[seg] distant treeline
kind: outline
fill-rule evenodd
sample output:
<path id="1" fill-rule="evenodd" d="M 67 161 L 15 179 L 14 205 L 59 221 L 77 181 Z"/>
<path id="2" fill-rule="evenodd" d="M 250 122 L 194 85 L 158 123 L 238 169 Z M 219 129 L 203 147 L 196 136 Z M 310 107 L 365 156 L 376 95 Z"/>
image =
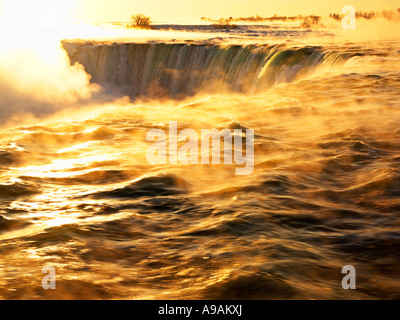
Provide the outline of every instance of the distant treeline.
<path id="1" fill-rule="evenodd" d="M 379 17 L 385 18 L 385 19 L 393 21 L 400 21 L 400 8 L 396 9 L 398 10 L 383 10 L 379 12 L 372 11 L 368 12 L 358 11 L 356 13 L 356 17 L 359 18 L 363 18 L 369 20 Z M 334 19 L 338 21 L 343 19 L 344 15 L 345 14 L 338 14 L 334 13 L 329 15 L 329 17 Z"/>
<path id="2" fill-rule="evenodd" d="M 233 18 L 234 17 L 217 19 L 217 20 L 205 17 L 202 17 L 200 20 L 210 22 L 215 24 L 219 24 L 223 21 L 228 24 L 235 22 L 252 22 L 250 23 L 259 22 L 288 21 L 310 21 L 312 24 L 319 23 L 322 17 L 320 16 L 313 15 L 281 16 L 275 15 L 271 17 L 262 17 L 258 15 L 254 15 L 256 16 Z M 373 11 L 369 12 L 357 11 L 356 13 L 356 17 L 365 19 L 369 20 L 378 17 L 382 17 L 386 19 L 396 21 L 400 20 L 400 7 L 396 10 L 390 10 L 392 11 L 385 10 L 378 12 Z M 343 14 L 331 13 L 329 17 L 336 20 L 342 20 L 345 15 Z"/>
<path id="3" fill-rule="evenodd" d="M 202 17 L 201 20 L 209 22 L 216 23 L 222 19 L 226 21 L 235 22 L 256 22 L 275 21 L 279 21 L 294 20 L 292 21 L 298 20 L 302 20 L 304 17 L 300 15 L 287 17 L 288 16 L 279 16 L 275 15 L 272 17 L 262 17 L 258 15 L 250 17 L 243 17 L 235 18 L 231 17 L 229 18 L 213 19 L 205 17 Z"/>
<path id="4" fill-rule="evenodd" d="M 236 18 L 231 17 L 229 18 L 221 18 L 217 20 L 212 19 L 204 17 L 201 18 L 202 21 L 206 21 L 212 23 L 215 28 L 227 29 L 230 28 L 237 28 L 237 25 L 233 24 L 233 22 L 247 22 L 251 23 L 258 22 L 287 21 L 301 21 L 300 26 L 304 28 L 310 28 L 314 26 L 318 26 L 320 24 L 321 18 L 320 16 L 312 15 L 305 16 L 301 15 L 295 16 L 282 16 L 274 15 L 273 17 L 269 17 L 265 18 L 258 15 L 254 16 L 245 18 L 244 17 Z"/>

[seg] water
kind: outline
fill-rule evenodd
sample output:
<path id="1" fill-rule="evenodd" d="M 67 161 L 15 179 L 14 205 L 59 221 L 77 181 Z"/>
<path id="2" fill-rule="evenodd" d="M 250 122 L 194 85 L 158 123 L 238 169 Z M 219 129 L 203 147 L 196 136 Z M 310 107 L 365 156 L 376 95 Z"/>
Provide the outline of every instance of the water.
<path id="1" fill-rule="evenodd" d="M 225 47 L 214 45 L 176 44 L 128 44 L 108 44 L 102 45 L 89 43 L 78 46 L 74 43 L 63 42 L 63 45 L 72 59 L 72 63 L 78 62 L 84 66 L 86 71 L 91 75 L 93 81 L 104 85 L 111 84 L 123 90 L 133 98 L 142 97 L 160 98 L 165 97 L 176 99 L 183 98 L 194 95 L 200 91 L 206 91 L 210 94 L 225 91 L 252 94 L 257 91 L 264 91 L 279 81 L 292 81 L 300 75 L 310 71 L 317 65 L 322 63 L 326 56 L 316 48 L 309 47 L 289 49 L 278 45 L 271 46 L 253 45 L 233 45 Z"/>
<path id="2" fill-rule="evenodd" d="M 0 297 L 8 299 L 376 299 L 399 299 L 399 290 L 400 156 L 400 57 L 398 41 L 358 42 L 284 42 L 279 39 L 273 44 L 234 40 L 218 44 L 214 41 L 128 42 L 98 43 L 70 40 L 62 42 L 73 64 L 79 61 L 108 98 L 107 104 L 95 100 L 85 112 L 68 114 L 58 119 L 13 126 L 2 130 L 0 138 L 0 210 Z M 237 176 L 234 165 L 188 165 L 176 164 L 150 165 L 146 159 L 146 132 L 155 128 L 167 130 L 169 121 L 177 121 L 179 130 L 252 128 L 255 132 L 255 168 L 251 175 Z M 357 290 L 343 290 L 341 269 L 346 265 L 355 265 L 357 272 Z M 42 269 L 45 265 L 55 266 L 57 276 L 57 290 L 42 290 Z"/>

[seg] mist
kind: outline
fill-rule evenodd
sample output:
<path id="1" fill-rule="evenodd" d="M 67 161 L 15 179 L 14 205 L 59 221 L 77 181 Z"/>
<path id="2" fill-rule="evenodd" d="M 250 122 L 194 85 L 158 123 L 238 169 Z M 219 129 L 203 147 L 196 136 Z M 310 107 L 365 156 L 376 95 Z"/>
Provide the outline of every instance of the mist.
<path id="1" fill-rule="evenodd" d="M 260 43 L 282 43 L 283 36 L 291 42 L 326 43 L 356 42 L 369 40 L 390 41 L 399 39 L 399 21 L 390 21 L 379 17 L 369 20 L 357 19 L 356 30 L 343 30 L 341 22 L 324 17 L 320 26 L 313 26 L 311 33 L 306 30 L 292 27 L 285 31 L 278 30 L 274 32 L 262 29 L 250 32 L 241 29 L 230 32 L 200 31 L 191 26 L 178 31 L 157 30 L 145 31 L 103 28 L 85 25 L 67 26 L 58 23 L 53 27 L 51 19 L 35 22 L 29 19 L 23 23 L 19 21 L 0 20 L 0 27 L 4 30 L 12 30 L 3 36 L 3 43 L 0 49 L 0 124 L 19 124 L 28 120 L 41 119 L 72 108 L 77 108 L 109 101 L 130 93 L 108 83 L 94 83 L 92 77 L 97 75 L 75 61 L 71 65 L 72 57 L 64 49 L 61 43 L 62 39 L 81 39 L 106 41 L 110 46 L 117 41 L 124 43 L 152 43 L 156 40 L 171 43 L 210 44 L 220 46 L 239 43 L 243 46 L 256 40 Z M 202 91 L 223 93 L 227 92 L 221 83 L 207 83 Z M 237 87 L 240 81 L 233 73 L 228 79 Z M 117 69 L 118 74 L 131 72 L 132 76 L 126 73 L 123 77 L 133 77 L 135 72 Z M 157 94 L 151 94 L 146 97 L 147 101 L 160 98 Z M 119 67 L 117 59 L 112 62 Z M 178 72 L 167 68 L 168 72 Z M 163 99 L 175 97 L 163 96 Z M 245 74 L 240 75 L 245 79 Z"/>
<path id="2" fill-rule="evenodd" d="M 52 26 L 52 19 L 33 19 L 35 13 L 31 12 L 31 17 L 25 16 L 20 17 L 9 10 L 0 21 L 0 28 L 7 31 L 2 34 L 2 44 L 0 48 L 0 125 L 9 122 L 11 118 L 15 122 L 22 122 L 27 119 L 46 116 L 67 107 L 89 100 L 94 92 L 98 92 L 98 86 L 90 84 L 90 77 L 79 65 L 71 66 L 65 52 L 59 44 L 62 37 L 62 26 L 59 22 Z M 48 18 L 51 18 L 51 9 L 44 10 L 44 14 L 50 14 Z"/>

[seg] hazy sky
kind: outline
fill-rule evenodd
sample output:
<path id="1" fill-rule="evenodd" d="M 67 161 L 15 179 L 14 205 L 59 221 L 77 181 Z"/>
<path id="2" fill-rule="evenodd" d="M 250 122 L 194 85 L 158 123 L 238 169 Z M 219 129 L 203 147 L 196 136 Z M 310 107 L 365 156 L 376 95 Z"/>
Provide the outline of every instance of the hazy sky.
<path id="1" fill-rule="evenodd" d="M 267 16 L 275 14 L 289 15 L 304 14 L 328 14 L 331 12 L 341 12 L 342 7 L 346 5 L 351 5 L 355 6 L 357 10 L 369 10 L 392 9 L 400 7 L 400 0 L 333 0 L 329 1 L 317 0 L 280 0 L 276 1 L 264 0 L 203 0 L 199 1 L 191 0 L 80 0 L 75 7 L 75 17 L 81 19 L 100 20 L 104 21 L 121 20 L 128 20 L 130 15 L 137 12 L 143 13 L 152 17 L 154 21 L 161 20 L 177 21 L 199 19 L 203 16 L 214 18 L 234 16 L 233 17 L 258 15 Z"/>
<path id="2" fill-rule="evenodd" d="M 203 0 L 199 1 L 191 0 L 0 0 L 0 16 L 7 11 L 15 19 L 21 19 L 33 18 L 42 12 L 44 7 L 50 6 L 57 10 L 58 16 L 70 20 L 99 21 L 128 21 L 130 16 L 135 13 L 142 13 L 151 17 L 154 23 L 166 21 L 171 22 L 199 22 L 202 16 L 213 18 L 227 17 L 252 16 L 257 14 L 261 16 L 309 14 L 327 15 L 332 12 L 340 13 L 343 6 L 352 4 L 358 10 L 366 11 L 370 10 L 393 9 L 400 7 L 400 0 L 318 0 Z"/>

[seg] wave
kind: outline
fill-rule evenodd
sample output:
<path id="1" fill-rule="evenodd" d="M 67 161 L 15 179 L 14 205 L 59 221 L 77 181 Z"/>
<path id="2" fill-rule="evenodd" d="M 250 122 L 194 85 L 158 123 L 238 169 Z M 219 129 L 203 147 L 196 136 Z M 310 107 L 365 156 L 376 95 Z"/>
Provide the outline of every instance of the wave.
<path id="1" fill-rule="evenodd" d="M 208 93 L 233 92 L 248 94 L 253 94 L 267 89 L 277 83 L 290 82 L 310 73 L 317 67 L 323 64 L 332 66 L 347 59 L 352 55 L 348 53 L 324 52 L 323 47 L 312 47 L 288 48 L 284 45 L 235 45 L 223 46 L 219 45 L 150 43 L 143 44 L 129 43 L 79 43 L 71 41 L 63 41 L 62 44 L 68 55 L 72 64 L 79 63 L 92 78 L 92 82 L 101 84 L 105 87 L 116 89 L 132 98 L 157 98 L 166 97 L 174 99 L 181 99 L 204 91 Z"/>
<path id="2" fill-rule="evenodd" d="M 165 196 L 181 194 L 185 192 L 183 188 L 186 183 L 183 179 L 180 179 L 175 176 L 171 175 L 163 175 L 165 176 L 146 177 L 130 184 L 130 185 L 120 188 L 114 189 L 109 191 L 105 191 L 99 192 L 94 195 L 95 198 L 129 198 L 131 199 L 143 197 Z"/>
<path id="3" fill-rule="evenodd" d="M 40 190 L 38 186 L 33 184 L 28 184 L 17 182 L 13 182 L 15 183 L 5 184 L 0 184 L 0 199 L 14 199 L 20 197 L 34 195 L 40 193 Z"/>

